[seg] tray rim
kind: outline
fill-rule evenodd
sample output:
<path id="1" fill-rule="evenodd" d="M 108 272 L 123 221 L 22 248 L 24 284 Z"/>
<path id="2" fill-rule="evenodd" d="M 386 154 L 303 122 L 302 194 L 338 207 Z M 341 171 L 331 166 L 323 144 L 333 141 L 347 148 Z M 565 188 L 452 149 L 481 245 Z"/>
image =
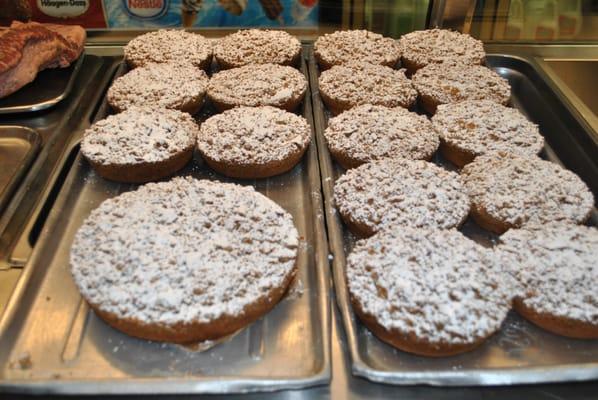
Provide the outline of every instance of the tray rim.
<path id="1" fill-rule="evenodd" d="M 33 104 L 27 105 L 14 106 L 0 107 L 0 115 L 7 114 L 15 114 L 40 111 L 53 107 L 66 98 L 70 93 L 84 61 L 85 55 L 85 50 L 83 50 L 78 58 L 74 63 L 73 70 L 65 87 L 61 94 L 53 98 Z"/>
<path id="2" fill-rule="evenodd" d="M 333 256 L 332 265 L 335 290 L 336 304 L 340 312 L 345 333 L 350 357 L 352 374 L 374 382 L 397 385 L 464 386 L 484 386 L 566 382 L 594 380 L 598 378 L 598 361 L 584 364 L 570 364 L 562 366 L 540 367 L 500 368 L 435 372 L 415 371 L 401 372 L 378 369 L 371 366 L 361 358 L 357 338 L 357 319 L 351 307 L 344 272 L 346 264 L 341 220 L 334 206 L 333 193 L 333 163 L 323 133 L 326 126 L 324 112 L 325 106 L 319 94 L 318 77 L 319 68 L 316 63 L 312 47 L 309 54 L 310 85 L 312 92 L 313 112 L 317 139 L 322 184 L 330 250 Z M 515 59 L 528 65 L 543 79 L 535 65 L 530 60 L 514 55 L 489 53 L 488 56 Z M 546 150 L 553 162 L 562 163 L 547 143 Z M 594 209 L 593 214 L 595 219 L 596 213 Z"/>
<path id="3" fill-rule="evenodd" d="M 0 215 L 4 212 L 5 208 L 9 203 L 20 184 L 29 171 L 28 170 L 39 152 L 42 142 L 41 136 L 35 129 L 22 125 L 0 125 L 0 130 L 14 130 L 23 132 L 23 136 L 18 138 L 27 141 L 30 145 L 30 147 L 17 168 L 0 195 Z"/>
<path id="4" fill-rule="evenodd" d="M 324 220 L 323 198 L 320 194 L 321 184 L 315 126 L 313 122 L 313 111 L 309 84 L 304 101 L 303 115 L 308 122 L 312 131 L 312 144 L 304 156 L 306 165 L 312 206 L 314 237 L 313 267 L 316 271 L 316 277 L 318 297 L 318 311 L 321 315 L 321 363 L 314 374 L 266 379 L 257 376 L 201 377 L 177 378 L 159 377 L 112 379 L 72 379 L 68 380 L 47 378 L 30 380 L 0 378 L 0 392 L 31 394 L 64 394 L 68 395 L 87 394 L 235 394 L 304 389 L 310 387 L 329 384 L 332 376 L 331 359 L 331 284 L 328 255 L 328 244 Z M 22 299 L 36 271 L 35 264 L 42 262 L 44 256 L 42 251 L 47 244 L 49 234 L 45 233 L 37 242 L 12 293 L 4 313 L 0 317 L 0 337 L 4 336 L 15 318 Z M 68 190 L 75 176 L 75 169 L 71 167 L 66 177 L 62 188 L 45 223 L 46 233 L 61 219 L 59 211 L 68 196 Z M 77 155 L 73 164 L 76 165 L 81 155 L 79 148 L 80 135 L 76 135 L 65 148 L 65 155 L 77 150 Z M 302 56 L 300 70 L 309 81 L 306 56 Z M 55 170 L 53 177 L 60 172 L 68 157 L 67 156 Z M 97 110 L 94 121 L 104 106 L 105 99 L 101 98 L 102 103 Z M 111 79 L 117 79 L 117 72 Z"/>

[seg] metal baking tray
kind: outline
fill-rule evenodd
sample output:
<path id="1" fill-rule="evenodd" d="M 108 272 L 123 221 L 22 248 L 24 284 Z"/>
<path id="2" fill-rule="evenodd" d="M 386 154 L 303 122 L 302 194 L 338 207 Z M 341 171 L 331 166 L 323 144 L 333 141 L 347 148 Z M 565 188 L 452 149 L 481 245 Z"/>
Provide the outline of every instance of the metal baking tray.
<path id="1" fill-rule="evenodd" d="M 324 384 L 330 382 L 330 281 L 327 256 L 328 248 L 326 237 L 315 139 L 300 164 L 286 174 L 268 179 L 238 181 L 226 178 L 210 170 L 198 157 L 179 174 L 253 186 L 291 213 L 301 238 L 297 276 L 288 293 L 272 311 L 228 340 L 204 351 L 179 345 L 155 342 L 130 337 L 110 327 L 89 310 L 72 281 L 69 269 L 69 252 L 73 237 L 85 217 L 104 200 L 137 186 L 106 181 L 99 177 L 81 157 L 77 140 L 72 144 L 73 164 L 64 167 L 70 170 L 29 261 L 0 323 L 0 390 L 25 393 L 97 394 L 233 393 L 295 389 Z M 301 111 L 311 124 L 312 118 L 311 103 L 308 96 Z M 108 107 L 104 102 L 96 116 L 96 120 L 105 117 Z M 303 60 L 302 72 L 308 71 Z"/>
<path id="2" fill-rule="evenodd" d="M 61 101 L 70 93 L 71 89 L 85 57 L 83 52 L 77 60 L 68 67 L 64 68 L 54 68 L 46 69 L 38 73 L 34 81 L 21 88 L 16 92 L 0 100 L 0 114 L 6 114 L 39 111 L 52 107 Z"/>
<path id="3" fill-rule="evenodd" d="M 350 302 L 345 279 L 346 255 L 351 251 L 357 238 L 345 228 L 334 206 L 333 199 L 334 181 L 345 171 L 330 157 L 323 134 L 330 114 L 325 108 L 318 91 L 318 68 L 312 55 L 309 62 L 313 104 L 330 248 L 333 258 L 333 271 L 337 304 L 340 310 L 347 338 L 352 374 L 377 382 L 400 385 L 425 384 L 439 386 L 494 385 L 589 380 L 598 378 L 598 341 L 569 339 L 551 334 L 529 323 L 514 312 L 510 312 L 501 330 L 479 348 L 466 354 L 440 359 L 417 356 L 395 349 L 376 338 L 354 315 Z M 556 162 L 561 158 L 569 168 L 576 170 L 596 194 L 596 158 L 592 160 L 578 142 L 586 142 L 582 130 L 578 131 L 579 125 L 565 109 L 543 83 L 532 66 L 522 59 L 508 56 L 490 55 L 487 64 L 512 84 L 512 104 L 538 124 L 548 143 L 542 155 L 546 158 Z M 461 230 L 479 243 L 488 246 L 496 241 L 497 236 L 483 230 L 469 219 Z M 435 162 L 450 168 L 449 163 L 436 156 Z M 598 221 L 594 209 L 593 224 Z M 589 153 L 597 148 L 586 147 Z"/>
<path id="4" fill-rule="evenodd" d="M 0 126 L 0 212 L 2 212 L 20 181 L 28 170 L 31 163 L 34 159 L 40 147 L 41 139 L 39 135 L 36 131 L 26 127 L 16 126 Z"/>

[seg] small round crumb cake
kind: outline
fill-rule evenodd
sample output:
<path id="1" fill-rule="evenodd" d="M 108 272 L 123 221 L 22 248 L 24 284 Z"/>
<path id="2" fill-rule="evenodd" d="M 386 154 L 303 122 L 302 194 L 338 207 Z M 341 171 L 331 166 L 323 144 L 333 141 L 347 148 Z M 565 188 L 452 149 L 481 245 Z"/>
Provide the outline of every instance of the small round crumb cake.
<path id="1" fill-rule="evenodd" d="M 223 175 L 239 178 L 263 178 L 281 174 L 293 168 L 300 160 L 309 145 L 311 138 L 311 129 L 304 117 L 270 106 L 260 107 L 237 107 L 211 117 L 202 124 L 200 133 L 197 139 L 197 145 L 202 156 L 211 167 Z"/>
<path id="2" fill-rule="evenodd" d="M 130 68 L 136 68 L 152 63 L 189 63 L 201 69 L 208 70 L 212 60 L 212 45 L 210 41 L 201 35 L 180 30 L 159 30 L 141 35 L 130 41 L 124 48 L 124 54 L 125 60 Z"/>
<path id="3" fill-rule="evenodd" d="M 298 245 L 298 234 L 290 214 L 251 187 L 180 177 L 166 182 L 145 184 L 138 189 L 107 200 L 91 213 L 75 235 L 70 257 L 72 275 L 79 290 L 96 314 L 113 327 L 130 335 L 151 340 L 185 343 L 217 339 L 233 333 L 261 317 L 273 308 L 285 293 L 295 274 Z"/>
<path id="4" fill-rule="evenodd" d="M 333 114 L 338 114 L 351 108 L 365 104 L 380 105 L 388 107 L 400 107 L 409 108 L 414 104 L 417 98 L 417 92 L 412 85 L 411 81 L 407 78 L 402 70 L 395 70 L 389 67 L 361 62 L 353 62 L 339 66 L 335 66 L 323 72 L 319 78 L 319 92 L 325 104 Z"/>
<path id="5" fill-rule="evenodd" d="M 119 114 L 109 116 L 97 122 L 85 131 L 81 144 L 81 152 L 100 176 L 113 181 L 133 183 L 141 183 L 160 179 L 173 174 L 184 166 L 192 159 L 195 140 L 200 128 L 189 114 L 174 110 L 132 107 Z"/>
<path id="6" fill-rule="evenodd" d="M 412 78 L 413 85 L 419 94 L 419 103 L 428 114 L 434 114 L 438 106 L 442 104 L 454 103 L 466 100 L 490 100 L 503 105 L 507 105 L 510 98 L 510 86 L 508 81 L 490 69 L 479 65 L 470 65 L 448 61 L 441 64 L 430 64 L 416 72 Z"/>
<path id="7" fill-rule="evenodd" d="M 334 198 L 342 219 L 353 232 L 360 236 L 369 236 L 383 229 L 396 226 L 431 227 L 441 229 L 448 229 L 458 227 L 463 223 L 468 215 L 470 202 L 458 173 L 448 171 L 432 163 L 423 160 L 389 159 L 377 160 L 349 170 L 336 181 L 334 189 Z"/>
<path id="8" fill-rule="evenodd" d="M 400 59 L 400 46 L 396 40 L 365 30 L 346 30 L 323 35 L 316 40 L 314 44 L 314 53 L 317 61 L 321 69 L 328 69 L 335 65 L 340 65 L 351 62 L 364 62 L 391 67 L 394 67 Z"/>
<path id="9" fill-rule="evenodd" d="M 121 112 L 133 106 L 142 107 L 147 106 L 179 110 L 193 115 L 199 111 L 203 105 L 205 95 L 208 85 L 209 79 L 205 72 L 189 64 L 170 64 L 150 64 L 135 69 L 116 79 L 107 92 L 107 103 L 117 112 Z"/>
<path id="10" fill-rule="evenodd" d="M 513 229 L 501 236 L 498 248 L 512 256 L 516 261 L 512 271 L 523 288 L 523 294 L 515 299 L 515 309 L 527 319 L 539 326 L 554 333 L 575 338 L 598 339 L 598 293 L 596 286 L 598 279 L 598 232 L 597 228 L 564 223 L 551 223 L 542 225 L 527 226 L 521 229 Z"/>
<path id="11" fill-rule="evenodd" d="M 409 111 L 400 107 L 391 108 L 366 104 L 348 110 L 329 120 L 328 125 L 324 133 L 330 152 L 334 159 L 346 169 L 353 168 L 365 163 L 384 158 L 405 158 L 415 160 L 420 159 L 429 160 L 436 151 L 439 145 L 439 139 L 430 121 L 425 117 Z"/>
<path id="12" fill-rule="evenodd" d="M 230 34 L 218 40 L 214 49 L 215 57 L 219 65 L 222 69 L 226 69 L 239 67 L 250 64 L 275 64 L 293 66 L 298 65 L 301 53 L 301 44 L 299 40 L 285 31 L 274 30 L 248 29 L 246 30 L 240 30 L 235 33 Z"/>
<path id="13" fill-rule="evenodd" d="M 346 275 L 353 309 L 363 324 L 382 340 L 401 350 L 420 355 L 436 357 L 458 354 L 474 349 L 499 330 L 511 307 L 511 281 L 503 279 L 502 271 L 493 250 L 484 248 L 466 237 L 456 230 L 439 230 L 401 226 L 383 231 L 370 238 L 359 241 L 347 259 Z"/>
<path id="14" fill-rule="evenodd" d="M 440 105 L 432 119 L 434 127 L 440 136 L 441 142 L 440 150 L 444 157 L 458 166 L 461 167 L 473 161 L 475 157 L 495 152 L 511 153 L 533 157 L 539 154 L 544 144 L 544 138 L 540 133 L 537 125 L 528 120 L 523 114 L 514 108 L 507 107 L 489 100 L 467 100 L 462 102 Z"/>
<path id="15" fill-rule="evenodd" d="M 465 166 L 461 172 L 466 188 L 472 203 L 472 216 L 479 226 L 496 233 L 502 233 L 511 228 L 518 228 L 529 223 L 546 223 L 558 221 L 574 223 L 583 223 L 588 219 L 594 204 L 594 198 L 586 184 L 574 173 L 554 163 L 535 157 L 523 157 L 511 154 L 494 153 L 486 156 L 477 157 L 473 162 Z"/>
<path id="16" fill-rule="evenodd" d="M 447 61 L 458 61 L 465 64 L 476 65 L 484 64 L 485 53 L 482 41 L 476 39 L 467 34 L 463 34 L 459 32 L 455 31 L 440 29 L 431 29 L 411 32 L 404 35 L 399 39 L 400 48 L 402 53 L 401 58 L 402 66 L 407 69 L 410 73 L 415 73 L 418 69 L 422 68 L 431 63 L 441 63 Z"/>
<path id="17" fill-rule="evenodd" d="M 212 76 L 208 89 L 208 97 L 217 109 L 221 111 L 240 106 L 248 106 L 252 107 L 269 105 L 293 112 L 302 102 L 307 90 L 307 81 L 303 74 L 293 67 L 270 64 L 262 64 L 260 65 L 248 65 L 218 72 Z"/>

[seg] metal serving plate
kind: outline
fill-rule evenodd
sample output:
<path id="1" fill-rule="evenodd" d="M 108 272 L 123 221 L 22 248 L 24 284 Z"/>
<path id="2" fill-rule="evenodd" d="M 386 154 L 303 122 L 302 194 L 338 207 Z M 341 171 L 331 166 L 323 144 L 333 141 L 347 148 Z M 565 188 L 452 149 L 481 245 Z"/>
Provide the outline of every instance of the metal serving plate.
<path id="1" fill-rule="evenodd" d="M 501 330 L 476 350 L 462 355 L 439 359 L 417 356 L 397 350 L 379 340 L 357 319 L 352 310 L 345 280 L 345 257 L 352 249 L 356 239 L 344 226 L 333 204 L 333 188 L 335 180 L 343 173 L 343 169 L 330 158 L 323 133 L 330 115 L 321 100 L 318 90 L 318 68 L 312 55 L 309 62 L 314 114 L 330 246 L 333 257 L 333 270 L 337 301 L 342 317 L 352 363 L 353 374 L 378 382 L 401 385 L 421 384 L 454 386 L 475 385 L 504 385 L 528 383 L 589 380 L 598 378 L 598 341 L 568 339 L 551 334 L 529 323 L 514 312 L 510 313 Z M 576 131 L 580 125 L 565 110 L 555 97 L 543 84 L 532 67 L 524 60 L 512 57 L 490 55 L 487 64 L 510 81 L 512 88 L 512 104 L 538 124 L 548 142 L 542 156 L 558 163 L 560 157 L 570 169 L 574 169 L 592 188 L 596 195 L 597 172 L 595 163 L 578 143 L 584 142 L 583 131 Z M 468 236 L 486 246 L 496 242 L 497 236 L 483 230 L 469 219 L 461 230 Z M 450 164 L 437 156 L 434 161 L 449 168 Z M 597 149 L 588 147 L 590 153 Z M 594 211 L 593 224 L 597 221 Z"/>
<path id="2" fill-rule="evenodd" d="M 4 209 L 14 191 L 38 152 L 41 141 L 39 134 L 35 131 L 29 128 L 18 126 L 0 126 L 0 212 Z"/>
<path id="3" fill-rule="evenodd" d="M 46 69 L 38 73 L 34 81 L 21 88 L 16 92 L 0 100 L 0 114 L 4 114 L 30 112 L 42 110 L 52 107 L 65 98 L 70 92 L 74 81 L 79 71 L 84 59 L 84 52 L 80 57 L 68 67 L 64 68 L 54 68 Z"/>
<path id="4" fill-rule="evenodd" d="M 78 143 L 74 142 L 72 150 L 76 157 L 68 174 L 31 257 L 16 288 L 0 326 L 0 390 L 15 392 L 77 394 L 237 393 L 301 388 L 328 383 L 330 379 L 330 282 L 316 145 L 314 140 L 300 164 L 286 174 L 268 179 L 239 181 L 226 178 L 211 171 L 198 157 L 178 175 L 251 185 L 291 213 L 301 238 L 298 262 L 298 274 L 288 294 L 272 311 L 228 340 L 204 351 L 173 344 L 160 343 L 133 338 L 110 327 L 89 310 L 72 281 L 69 270 L 69 251 L 75 232 L 92 210 L 104 200 L 137 187 L 133 185 L 109 182 L 99 177 L 79 154 Z M 311 104 L 307 96 L 302 111 L 308 121 L 312 121 Z M 108 108 L 104 103 L 95 119 L 104 117 Z M 19 365 L 18 358 L 32 361 L 25 369 Z M 308 71 L 303 60 L 303 72 Z"/>

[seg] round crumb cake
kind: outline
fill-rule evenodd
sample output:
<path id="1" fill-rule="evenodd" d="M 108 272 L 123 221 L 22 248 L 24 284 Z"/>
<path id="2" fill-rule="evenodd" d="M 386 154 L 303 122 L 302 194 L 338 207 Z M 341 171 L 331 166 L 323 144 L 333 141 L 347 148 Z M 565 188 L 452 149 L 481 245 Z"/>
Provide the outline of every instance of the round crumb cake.
<path id="1" fill-rule="evenodd" d="M 420 355 L 439 357 L 457 354 L 471 350 L 481 344 L 499 329 L 511 307 L 510 280 L 503 280 L 501 268 L 493 251 L 482 247 L 455 230 L 439 230 L 401 226 L 383 231 L 370 238 L 358 241 L 347 259 L 346 276 L 353 309 L 361 321 L 380 339 L 401 350 Z"/>
<path id="2" fill-rule="evenodd" d="M 301 44 L 299 40 L 285 31 L 275 30 L 249 29 L 237 31 L 218 40 L 215 46 L 214 51 L 215 57 L 220 67 L 226 69 L 239 67 L 250 64 L 275 64 L 293 66 L 298 64 L 301 53 Z"/>
<path id="3" fill-rule="evenodd" d="M 472 161 L 478 156 L 495 152 L 512 153 L 532 157 L 538 155 L 544 146 L 544 138 L 540 133 L 537 125 L 530 121 L 516 109 L 504 106 L 488 100 L 467 100 L 462 102 L 440 105 L 432 119 L 433 126 L 440 136 L 441 142 L 440 150 L 444 157 L 461 168 Z"/>
<path id="4" fill-rule="evenodd" d="M 465 64 L 476 65 L 484 64 L 485 53 L 482 41 L 476 39 L 467 34 L 463 34 L 456 31 L 441 29 L 431 29 L 411 32 L 404 35 L 399 39 L 402 66 L 406 68 L 410 73 L 415 73 L 418 69 L 422 68 L 431 63 L 441 63 L 447 61 L 458 61 Z"/>
<path id="5" fill-rule="evenodd" d="M 386 159 L 374 161 L 349 170 L 336 181 L 334 188 L 334 198 L 339 212 L 343 220 L 354 233 L 361 236 L 370 236 L 380 230 L 395 226 L 431 227 L 441 229 L 448 229 L 458 227 L 465 221 L 469 211 L 470 203 L 461 179 L 457 173 L 448 171 L 432 163 L 422 160 Z"/>
<path id="6" fill-rule="evenodd" d="M 352 108 L 330 119 L 324 133 L 330 152 L 334 159 L 346 169 L 353 168 L 368 162 L 388 157 L 393 158 L 421 159 L 428 160 L 432 157 L 439 145 L 439 139 L 430 121 L 425 117 L 399 107 L 391 108 L 366 104 Z"/>
<path id="7" fill-rule="evenodd" d="M 379 34 L 364 30 L 346 30 L 320 36 L 314 43 L 314 53 L 320 68 L 325 69 L 351 62 L 362 61 L 374 64 L 394 67 L 400 59 L 400 48 L 398 42 L 391 38 L 385 37 Z"/>
<path id="8" fill-rule="evenodd" d="M 110 116 L 97 122 L 85 131 L 81 144 L 81 152 L 100 176 L 113 181 L 133 183 L 141 183 L 159 179 L 173 174 L 187 164 L 192 159 L 195 139 L 200 129 L 189 114 L 174 110 L 131 107 L 122 113 Z"/>
<path id="9" fill-rule="evenodd" d="M 124 54 L 125 60 L 130 68 L 136 68 L 152 63 L 189 63 L 204 70 L 208 69 L 211 63 L 212 57 L 212 45 L 210 41 L 201 35 L 180 30 L 163 30 L 165 29 L 146 33 L 131 40 L 124 48 Z"/>
<path id="10" fill-rule="evenodd" d="M 221 111 L 240 106 L 248 106 L 252 107 L 269 105 L 289 111 L 294 111 L 302 101 L 307 90 L 307 81 L 303 74 L 293 67 L 270 64 L 262 64 L 260 65 L 247 65 L 242 67 L 221 71 L 213 75 L 209 84 L 207 94 L 214 106 Z"/>
<path id="11" fill-rule="evenodd" d="M 510 86 L 507 80 L 485 66 L 465 64 L 447 61 L 441 64 L 432 63 L 420 69 L 413 75 L 412 82 L 419 95 L 419 102 L 423 109 L 430 114 L 434 114 L 438 105 L 469 100 L 490 100 L 503 105 L 507 105 L 510 98 Z"/>
<path id="12" fill-rule="evenodd" d="M 594 198 L 587 186 L 576 174 L 554 163 L 535 157 L 523 157 L 511 154 L 494 153 L 486 156 L 477 157 L 474 161 L 463 168 L 461 174 L 472 203 L 472 216 L 479 226 L 496 233 L 502 233 L 511 228 L 518 228 L 529 223 L 546 223 L 559 221 L 574 223 L 583 223 L 588 219 L 594 204 Z"/>
<path id="13" fill-rule="evenodd" d="M 116 79 L 107 92 L 107 103 L 117 112 L 121 112 L 133 106 L 143 107 L 147 106 L 179 110 L 193 115 L 197 113 L 202 107 L 209 80 L 205 72 L 187 63 L 180 64 L 168 63 L 166 64 L 150 64 L 135 69 Z"/>
<path id="14" fill-rule="evenodd" d="M 595 285 L 598 280 L 598 232 L 597 228 L 564 223 L 551 223 L 542 225 L 527 226 L 521 229 L 513 229 L 501 236 L 499 249 L 514 258 L 513 273 L 523 288 L 522 295 L 516 298 L 514 304 L 517 311 L 526 318 L 537 325 L 554 333 L 575 338 L 598 339 L 598 292 Z"/>
<path id="15" fill-rule="evenodd" d="M 351 108 L 365 104 L 380 105 L 388 107 L 400 107 L 409 108 L 414 104 L 417 98 L 417 93 L 411 83 L 402 70 L 395 70 L 387 66 L 369 64 L 364 62 L 354 62 L 333 67 L 323 72 L 319 78 L 319 92 L 325 104 L 333 114 L 338 114 Z"/>
<path id="16" fill-rule="evenodd" d="M 272 309 L 284 295 L 295 273 L 298 244 L 298 234 L 290 215 L 275 203 L 249 187 L 188 178 L 173 178 L 167 182 L 145 184 L 138 189 L 107 200 L 91 213 L 75 235 L 70 258 L 73 278 L 82 295 L 96 314 L 113 327 L 133 336 L 152 340 L 184 343 L 216 339 L 230 334 L 246 326 Z"/>
<path id="17" fill-rule="evenodd" d="M 311 138 L 311 129 L 304 117 L 270 106 L 260 107 L 237 107 L 211 117 L 202 124 L 200 133 L 197 139 L 197 145 L 202 156 L 213 169 L 227 176 L 239 178 L 263 178 L 281 174 L 293 168 L 300 160 L 309 145 Z"/>

